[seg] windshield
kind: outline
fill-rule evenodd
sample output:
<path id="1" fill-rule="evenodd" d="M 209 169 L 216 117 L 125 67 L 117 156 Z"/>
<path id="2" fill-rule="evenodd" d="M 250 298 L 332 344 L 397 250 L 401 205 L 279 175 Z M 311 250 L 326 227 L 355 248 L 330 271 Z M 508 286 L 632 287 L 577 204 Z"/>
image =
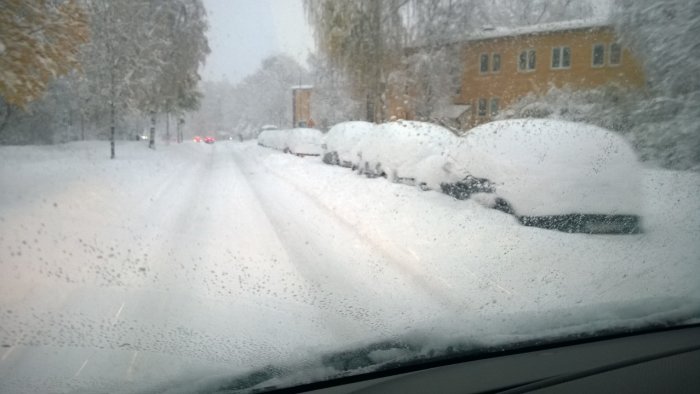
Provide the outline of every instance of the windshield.
<path id="1" fill-rule="evenodd" d="M 437 0 L 127 0 L 0 0 L 0 393 L 264 391 L 463 355 L 493 354 L 525 346 L 699 323 L 700 315 L 700 71 L 700 7 L 691 1 Z"/>

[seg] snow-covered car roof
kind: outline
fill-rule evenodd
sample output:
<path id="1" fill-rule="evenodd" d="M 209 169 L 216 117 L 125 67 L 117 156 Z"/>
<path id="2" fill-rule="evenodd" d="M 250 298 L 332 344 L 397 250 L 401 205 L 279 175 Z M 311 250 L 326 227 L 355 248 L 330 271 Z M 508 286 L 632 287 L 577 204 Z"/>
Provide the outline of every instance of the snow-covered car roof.
<path id="1" fill-rule="evenodd" d="M 539 216 L 575 213 L 598 214 L 639 214 L 639 181 L 640 165 L 633 149 L 619 134 L 593 125 L 546 119 L 520 119 L 491 122 L 472 129 L 450 153 L 450 159 L 454 161 L 453 171 L 459 174 L 489 179 L 495 186 L 497 195 L 505 199 L 519 215 Z"/>
<path id="2" fill-rule="evenodd" d="M 355 148 L 361 155 L 363 161 L 374 167 L 378 162 L 385 171 L 395 171 L 399 177 L 412 177 L 413 167 L 418 163 L 430 156 L 437 155 L 444 155 L 447 151 L 447 147 L 456 143 L 458 137 L 446 128 L 434 124 L 422 122 L 401 120 L 377 125 L 372 132 L 367 134 Z"/>

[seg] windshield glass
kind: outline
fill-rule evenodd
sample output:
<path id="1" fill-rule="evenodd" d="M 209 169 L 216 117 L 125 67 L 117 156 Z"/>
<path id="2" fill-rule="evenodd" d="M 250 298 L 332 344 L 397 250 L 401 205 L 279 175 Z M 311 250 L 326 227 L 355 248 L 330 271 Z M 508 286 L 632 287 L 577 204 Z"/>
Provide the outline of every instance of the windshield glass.
<path id="1" fill-rule="evenodd" d="M 700 56 L 700 5 L 689 1 L 524 0 L 167 0 L 0 0 L 0 393 L 244 391 L 286 387 L 467 354 L 492 354 L 524 346 L 699 323 L 700 315 Z"/>

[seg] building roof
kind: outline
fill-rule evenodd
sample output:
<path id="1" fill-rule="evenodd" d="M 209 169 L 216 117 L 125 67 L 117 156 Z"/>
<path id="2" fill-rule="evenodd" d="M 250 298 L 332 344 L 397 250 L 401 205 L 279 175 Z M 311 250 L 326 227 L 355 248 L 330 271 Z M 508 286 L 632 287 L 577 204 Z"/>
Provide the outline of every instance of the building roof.
<path id="1" fill-rule="evenodd" d="M 465 42 L 528 35 L 548 34 L 554 32 L 572 30 L 594 29 L 613 26 L 613 24 L 608 16 L 602 17 L 595 17 L 580 19 L 513 27 L 514 26 L 494 26 L 488 25 L 484 26 L 479 30 L 469 30 L 457 32 L 453 31 L 447 32 L 440 36 L 433 36 L 429 40 L 425 38 L 419 39 L 407 45 L 405 49 L 439 45 L 437 46 L 457 44 Z"/>
<path id="2" fill-rule="evenodd" d="M 294 85 L 296 86 L 291 86 L 290 90 L 304 90 L 313 89 L 313 85 Z"/>
<path id="3" fill-rule="evenodd" d="M 592 18 L 590 19 L 584 19 L 556 22 L 533 25 L 516 27 L 492 27 L 490 26 L 478 31 L 473 31 L 467 32 L 462 36 L 453 41 L 470 41 L 527 35 L 531 35 L 544 34 L 553 32 L 570 30 L 591 29 L 611 26 L 611 21 L 607 18 Z"/>
<path id="4" fill-rule="evenodd" d="M 469 110 L 470 106 L 468 105 L 450 105 L 439 108 L 438 110 L 434 111 L 433 116 L 437 118 L 441 118 L 456 119 L 460 117 L 465 111 Z"/>

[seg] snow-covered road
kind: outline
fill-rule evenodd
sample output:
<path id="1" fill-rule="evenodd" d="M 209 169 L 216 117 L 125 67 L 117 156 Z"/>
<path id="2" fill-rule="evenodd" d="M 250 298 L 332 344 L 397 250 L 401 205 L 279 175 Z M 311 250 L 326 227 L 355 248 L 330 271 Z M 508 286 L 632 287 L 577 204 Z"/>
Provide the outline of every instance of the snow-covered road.
<path id="1" fill-rule="evenodd" d="M 198 379 L 232 374 L 273 363 L 310 359 L 318 352 L 417 332 L 447 339 L 465 337 L 489 343 L 579 327 L 589 330 L 623 320 L 632 325 L 645 323 L 648 314 L 680 315 L 699 306 L 686 301 L 699 296 L 700 256 L 700 178 L 697 174 L 647 171 L 645 233 L 632 236 L 590 236 L 522 227 L 511 217 L 470 202 L 377 179 L 364 179 L 346 169 L 323 165 L 318 158 L 297 158 L 247 143 L 181 144 L 150 151 L 137 142 L 119 144 L 117 160 L 107 160 L 107 143 L 86 142 L 47 147 L 1 147 L 0 157 L 0 392 L 125 392 L 188 386 Z M 598 305 L 634 303 L 634 311 Z M 586 313 L 560 313 L 580 306 Z"/>

